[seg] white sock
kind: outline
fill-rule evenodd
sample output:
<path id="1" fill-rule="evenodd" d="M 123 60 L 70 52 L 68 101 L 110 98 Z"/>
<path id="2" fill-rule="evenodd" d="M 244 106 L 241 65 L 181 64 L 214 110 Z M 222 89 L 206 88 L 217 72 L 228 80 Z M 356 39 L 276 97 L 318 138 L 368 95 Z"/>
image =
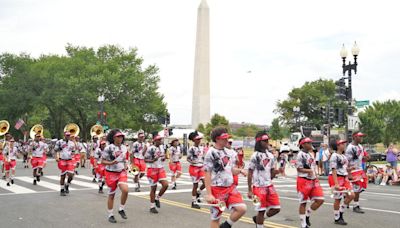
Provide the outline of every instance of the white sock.
<path id="1" fill-rule="evenodd" d="M 262 224 L 256 224 L 256 228 L 264 228 L 264 225 Z"/>
<path id="2" fill-rule="evenodd" d="M 192 202 L 196 202 L 197 200 L 196 196 L 192 196 Z"/>
<path id="3" fill-rule="evenodd" d="M 340 215 L 338 210 L 334 210 L 334 219 L 337 220 L 339 219 Z"/>
<path id="4" fill-rule="evenodd" d="M 307 208 L 306 212 L 306 216 L 309 217 L 310 217 L 311 213 L 311 208 Z"/>
<path id="5" fill-rule="evenodd" d="M 355 207 L 359 206 L 359 202 L 357 201 L 358 202 L 354 201 L 354 207 Z"/>
<path id="6" fill-rule="evenodd" d="M 114 216 L 113 215 L 113 209 L 109 209 L 111 210 L 108 210 L 108 217 Z"/>
<path id="7" fill-rule="evenodd" d="M 306 226 L 306 215 L 304 214 L 300 214 L 301 226 L 304 227 Z"/>
<path id="8" fill-rule="evenodd" d="M 124 205 L 121 204 L 119 208 L 119 212 L 120 211 L 124 210 Z"/>
<path id="9" fill-rule="evenodd" d="M 60 185 L 60 188 L 63 190 L 64 189 L 64 185 Z"/>
<path id="10" fill-rule="evenodd" d="M 340 210 L 338 211 L 343 213 L 345 209 L 346 206 L 343 204 L 341 204 L 339 209 Z"/>
<path id="11" fill-rule="evenodd" d="M 155 203 L 151 203 L 150 208 L 155 208 Z"/>
<path id="12" fill-rule="evenodd" d="M 134 187 L 137 188 L 139 187 L 138 183 L 135 183 L 134 181 Z"/>
<path id="13" fill-rule="evenodd" d="M 234 220 L 233 222 L 229 217 L 226 221 L 228 224 L 232 226 L 234 224 Z"/>
<path id="14" fill-rule="evenodd" d="M 158 195 L 154 198 L 157 200 L 158 200 L 162 197 Z"/>

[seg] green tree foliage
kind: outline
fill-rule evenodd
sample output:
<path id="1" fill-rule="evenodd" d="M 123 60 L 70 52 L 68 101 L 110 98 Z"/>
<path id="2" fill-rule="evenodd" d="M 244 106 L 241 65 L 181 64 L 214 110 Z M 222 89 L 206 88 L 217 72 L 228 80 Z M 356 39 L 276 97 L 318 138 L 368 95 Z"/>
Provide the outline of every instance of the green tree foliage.
<path id="1" fill-rule="evenodd" d="M 283 132 L 283 131 L 280 125 L 279 120 L 278 118 L 274 118 L 272 122 L 271 126 L 269 130 L 269 134 L 272 139 L 275 140 L 279 140 L 283 138 L 284 137 Z"/>
<path id="2" fill-rule="evenodd" d="M 107 113 L 107 123 L 112 128 L 128 128 L 137 129 L 141 128 L 150 131 L 161 129 L 161 125 L 157 122 L 157 116 L 165 114 L 166 106 L 163 100 L 163 96 L 158 91 L 159 78 L 157 66 L 152 65 L 142 68 L 143 59 L 138 56 L 136 49 L 125 50 L 117 46 L 111 45 L 102 46 L 97 49 L 68 45 L 66 48 L 67 56 L 51 55 L 43 55 L 36 59 L 24 54 L 16 55 L 5 53 L 0 55 L 0 100 L 2 104 L 0 108 L 1 117 L 13 122 L 27 114 L 29 126 L 40 123 L 53 135 L 60 137 L 64 126 L 69 122 L 78 124 L 82 132 L 81 136 L 88 139 L 90 127 L 96 123 L 99 106 L 96 98 L 100 95 L 104 95 L 105 99 L 104 106 Z"/>
<path id="3" fill-rule="evenodd" d="M 199 124 L 199 125 L 196 130 L 203 133 L 204 134 L 207 141 L 211 141 L 210 135 L 213 128 L 221 126 L 227 128 L 229 132 L 231 131 L 229 125 L 229 121 L 223 116 L 218 114 L 214 114 L 211 118 L 210 122 L 206 124 L 206 126 L 202 125 L 204 124 Z"/>
<path id="4" fill-rule="evenodd" d="M 395 143 L 400 141 L 400 132 L 399 128 L 400 124 L 400 101 L 390 100 L 383 102 L 375 102 L 370 106 L 366 108 L 363 112 L 359 113 L 359 116 L 361 123 L 360 129 L 368 135 L 365 138 L 365 142 L 372 144 L 383 142 L 387 147 L 391 142 Z"/>
<path id="5" fill-rule="evenodd" d="M 260 131 L 263 130 L 255 125 L 249 124 L 251 125 L 246 125 L 239 128 L 234 132 L 234 136 L 235 135 L 239 137 L 255 137 L 255 136 L 259 130 Z"/>
<path id="6" fill-rule="evenodd" d="M 323 124 L 323 120 L 321 116 L 320 108 L 327 105 L 329 100 L 333 100 L 333 104 L 339 103 L 335 100 L 335 85 L 333 80 L 328 80 L 321 79 L 314 81 L 310 82 L 306 82 L 302 87 L 298 88 L 294 88 L 288 93 L 289 98 L 285 100 L 277 102 L 277 108 L 273 111 L 280 115 L 280 120 L 286 125 L 293 129 L 295 126 L 295 120 L 294 116 L 293 107 L 297 106 L 300 107 L 301 113 L 301 121 L 319 127 Z"/>

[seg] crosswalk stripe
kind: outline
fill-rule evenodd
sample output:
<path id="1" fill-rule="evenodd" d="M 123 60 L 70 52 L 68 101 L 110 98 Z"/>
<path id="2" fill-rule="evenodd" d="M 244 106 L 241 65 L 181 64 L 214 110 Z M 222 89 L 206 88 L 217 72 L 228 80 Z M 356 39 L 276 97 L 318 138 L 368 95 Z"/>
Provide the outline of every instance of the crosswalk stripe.
<path id="1" fill-rule="evenodd" d="M 37 186 L 38 186 L 46 188 L 53 190 L 58 191 L 60 190 L 60 186 L 56 184 L 55 184 L 45 181 L 43 179 L 39 182 L 37 182 Z M 15 178 L 24 182 L 30 183 L 32 184 L 33 179 L 29 177 L 23 176 L 21 177 L 17 177 Z M 70 188 L 70 190 L 77 190 L 74 188 Z"/>
<path id="2" fill-rule="evenodd" d="M 6 186 L 6 184 L 7 182 L 3 180 L 0 180 L 0 188 L 1 188 L 16 194 L 21 194 L 32 193 L 37 192 L 28 188 L 23 187 L 16 184 L 12 184 L 11 186 Z"/>
<path id="3" fill-rule="evenodd" d="M 98 185 L 94 183 L 89 183 L 81 181 L 79 181 L 75 179 L 73 180 L 72 181 L 71 186 L 82 186 L 88 188 L 97 189 L 98 187 Z M 54 180 L 59 180 L 60 177 L 58 176 L 45 176 L 48 178 Z"/>

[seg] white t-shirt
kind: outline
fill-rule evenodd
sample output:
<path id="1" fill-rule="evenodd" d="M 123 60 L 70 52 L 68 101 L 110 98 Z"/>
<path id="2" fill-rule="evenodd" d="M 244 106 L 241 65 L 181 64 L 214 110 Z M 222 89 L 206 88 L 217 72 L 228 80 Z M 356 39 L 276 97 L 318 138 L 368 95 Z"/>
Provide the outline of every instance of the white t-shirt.
<path id="1" fill-rule="evenodd" d="M 263 187 L 272 185 L 271 170 L 272 169 L 274 168 L 275 164 L 275 159 L 272 153 L 268 152 L 261 152 L 255 151 L 257 152 L 254 152 L 250 159 L 249 168 L 249 170 L 253 170 L 252 182 L 254 186 L 259 187 Z"/>
<path id="2" fill-rule="evenodd" d="M 230 187 L 233 183 L 233 178 L 232 169 L 236 163 L 235 156 L 235 152 L 229 149 L 224 148 L 220 150 L 213 147 L 211 147 L 208 151 L 205 156 L 204 162 L 205 172 L 211 172 L 211 186 Z"/>

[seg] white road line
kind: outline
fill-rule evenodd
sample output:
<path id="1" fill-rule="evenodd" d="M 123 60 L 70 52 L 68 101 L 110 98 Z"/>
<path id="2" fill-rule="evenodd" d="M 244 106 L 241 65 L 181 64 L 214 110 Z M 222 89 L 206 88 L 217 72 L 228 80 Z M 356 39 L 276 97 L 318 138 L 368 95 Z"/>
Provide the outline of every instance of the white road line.
<path id="1" fill-rule="evenodd" d="M 0 188 L 4 189 L 11 192 L 15 194 L 22 194 L 33 193 L 37 192 L 28 188 L 23 187 L 16 184 L 11 184 L 11 186 L 6 186 L 6 184 L 7 182 L 3 180 L 0 180 Z"/>
<path id="2" fill-rule="evenodd" d="M 89 183 L 81 181 L 79 181 L 75 179 L 73 179 L 71 183 L 71 186 L 82 186 L 88 188 L 97 189 L 98 187 L 98 185 L 94 183 Z M 60 177 L 58 176 L 45 176 L 48 178 L 54 180 L 59 180 Z"/>
<path id="3" fill-rule="evenodd" d="M 37 182 L 37 186 L 38 186 L 46 188 L 57 191 L 61 190 L 60 189 L 60 185 L 55 184 L 45 181 L 41 180 L 40 182 Z M 16 177 L 16 179 L 32 184 L 33 180 L 33 178 L 29 177 L 23 176 L 21 177 Z M 71 188 L 69 189 L 71 190 L 75 190 L 77 189 Z"/>

